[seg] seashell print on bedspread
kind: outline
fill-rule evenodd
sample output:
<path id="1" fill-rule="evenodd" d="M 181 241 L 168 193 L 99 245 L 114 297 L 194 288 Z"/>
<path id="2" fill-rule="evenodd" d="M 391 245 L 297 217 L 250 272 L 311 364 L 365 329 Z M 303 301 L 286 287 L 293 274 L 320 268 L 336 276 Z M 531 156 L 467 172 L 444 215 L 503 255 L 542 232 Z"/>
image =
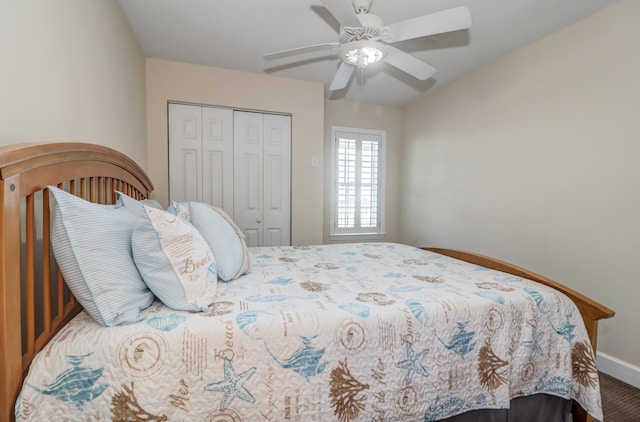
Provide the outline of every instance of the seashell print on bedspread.
<path id="1" fill-rule="evenodd" d="M 83 311 L 34 359 L 16 406 L 17 421 L 63 420 L 234 421 L 360 421 L 381 420 L 424 421 L 437 420 L 478 408 L 506 408 L 511 398 L 540 393 L 575 399 L 595 417 L 602 419 L 598 377 L 593 353 L 577 307 L 564 295 L 534 282 L 403 245 L 386 243 L 250 249 L 253 272 L 231 282 L 218 282 L 216 301 L 209 306 L 209 312 L 193 313 L 172 310 L 157 302 L 144 312 L 145 319 L 137 324 L 113 327 L 100 327 Z"/>

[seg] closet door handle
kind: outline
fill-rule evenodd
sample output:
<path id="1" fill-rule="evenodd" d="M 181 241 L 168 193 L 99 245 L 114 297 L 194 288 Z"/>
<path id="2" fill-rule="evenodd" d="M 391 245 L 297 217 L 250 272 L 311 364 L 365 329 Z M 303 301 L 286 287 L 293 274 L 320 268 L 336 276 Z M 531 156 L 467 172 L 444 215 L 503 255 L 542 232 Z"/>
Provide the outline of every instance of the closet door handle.
<path id="1" fill-rule="evenodd" d="M 256 221 L 259 225 L 262 221 L 261 219 L 257 219 Z"/>

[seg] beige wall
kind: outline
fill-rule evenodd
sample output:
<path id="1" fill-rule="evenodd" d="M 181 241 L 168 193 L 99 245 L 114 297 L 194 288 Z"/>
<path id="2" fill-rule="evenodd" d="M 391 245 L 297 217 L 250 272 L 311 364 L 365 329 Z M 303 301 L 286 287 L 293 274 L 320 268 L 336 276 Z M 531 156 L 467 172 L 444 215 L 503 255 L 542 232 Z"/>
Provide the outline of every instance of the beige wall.
<path id="1" fill-rule="evenodd" d="M 331 126 L 340 126 L 379 130 L 386 130 L 386 164 L 385 168 L 386 184 L 385 201 L 386 205 L 385 212 L 385 238 L 377 241 L 397 242 L 400 238 L 399 227 L 400 180 L 399 176 L 400 168 L 402 129 L 402 109 L 397 107 L 379 106 L 372 104 L 354 102 L 343 100 L 327 100 L 325 101 L 324 138 L 324 155 L 325 159 L 324 168 L 325 173 L 324 182 L 324 200 L 325 204 L 324 215 L 324 230 L 323 239 L 324 243 L 332 243 L 329 239 L 330 224 L 331 162 Z"/>
<path id="2" fill-rule="evenodd" d="M 156 187 L 155 198 L 166 205 L 168 198 L 168 162 L 167 101 L 176 101 L 292 114 L 292 242 L 297 245 L 322 243 L 323 223 L 322 218 L 323 198 L 318 193 L 323 191 L 323 169 L 322 165 L 323 139 L 324 93 L 322 84 L 177 62 L 154 59 L 147 59 L 147 97 L 148 171 Z M 311 167 L 311 158 L 315 155 L 321 159 L 317 167 Z"/>
<path id="3" fill-rule="evenodd" d="M 106 145 L 127 154 L 144 167 L 146 163 L 145 61 L 143 55 L 124 15 L 117 1 L 57 0 L 2 1 L 0 16 L 0 98 L 0 145 L 38 141 L 80 141 Z"/>
<path id="4" fill-rule="evenodd" d="M 462 248 L 502 258 L 554 278 L 615 309 L 616 317 L 601 323 L 599 351 L 640 367 L 640 332 L 637 306 L 640 289 L 637 263 L 640 256 L 640 55 L 637 50 L 640 43 L 640 1 L 623 0 L 591 17 L 484 68 L 406 107 L 403 152 L 402 239 L 409 244 Z"/>

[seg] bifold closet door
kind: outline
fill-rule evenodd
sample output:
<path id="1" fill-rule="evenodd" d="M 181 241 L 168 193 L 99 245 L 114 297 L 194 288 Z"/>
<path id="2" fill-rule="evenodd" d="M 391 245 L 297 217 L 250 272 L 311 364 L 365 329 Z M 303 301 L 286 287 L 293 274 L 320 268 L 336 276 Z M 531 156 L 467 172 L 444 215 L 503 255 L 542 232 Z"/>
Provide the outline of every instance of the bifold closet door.
<path id="1" fill-rule="evenodd" d="M 178 104 L 169 104 L 169 189 L 170 199 L 177 202 L 194 201 L 208 203 L 224 209 L 229 215 L 233 215 L 233 111 L 229 109 Z"/>
<path id="2" fill-rule="evenodd" d="M 230 215 L 246 235 L 248 246 L 282 246 L 291 244 L 291 192 L 291 116 L 235 111 L 223 108 L 178 104 L 169 104 L 169 190 L 170 200 L 179 202 L 194 201 L 209 203 L 222 208 Z"/>
<path id="3" fill-rule="evenodd" d="M 235 111 L 234 116 L 234 220 L 244 232 L 249 246 L 277 246 L 290 245 L 291 196 L 290 192 L 291 178 L 291 117 L 287 116 Z"/>

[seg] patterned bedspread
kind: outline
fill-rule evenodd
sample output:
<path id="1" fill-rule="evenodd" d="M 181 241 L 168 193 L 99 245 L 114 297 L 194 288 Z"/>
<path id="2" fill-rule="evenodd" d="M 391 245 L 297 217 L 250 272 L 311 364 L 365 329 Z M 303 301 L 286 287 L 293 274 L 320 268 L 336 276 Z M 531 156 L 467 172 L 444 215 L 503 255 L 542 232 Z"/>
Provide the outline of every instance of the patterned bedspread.
<path id="1" fill-rule="evenodd" d="M 217 299 L 207 313 L 176 312 L 157 302 L 145 312 L 146 319 L 136 324 L 107 328 L 94 323 L 85 311 L 74 318 L 34 360 L 15 408 L 17 420 L 261 421 L 290 421 L 437 420 L 478 408 L 507 408 L 511 398 L 540 393 L 576 399 L 592 416 L 602 419 L 599 386 L 593 353 L 578 310 L 567 297 L 540 284 L 404 245 L 380 243 L 250 249 L 253 273 L 231 282 L 219 282 Z"/>

